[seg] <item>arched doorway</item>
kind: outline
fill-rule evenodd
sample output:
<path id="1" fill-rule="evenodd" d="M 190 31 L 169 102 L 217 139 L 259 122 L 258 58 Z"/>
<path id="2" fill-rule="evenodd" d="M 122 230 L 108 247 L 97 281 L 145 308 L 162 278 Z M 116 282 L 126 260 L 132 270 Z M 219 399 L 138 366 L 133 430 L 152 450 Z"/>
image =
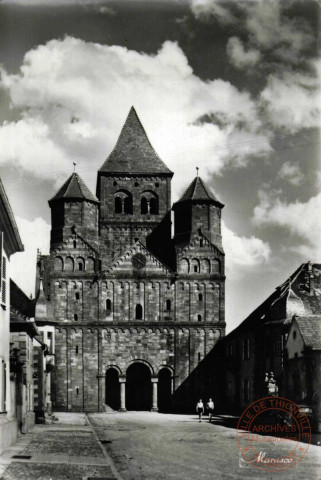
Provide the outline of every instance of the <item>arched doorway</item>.
<path id="1" fill-rule="evenodd" d="M 148 367 L 142 363 L 137 362 L 129 366 L 127 370 L 126 383 L 126 406 L 127 410 L 151 410 L 152 404 L 152 394 L 151 373 Z"/>
<path id="2" fill-rule="evenodd" d="M 166 368 L 162 368 L 159 372 L 158 377 L 158 406 L 160 412 L 169 412 L 171 407 L 171 374 L 170 370 Z"/>
<path id="3" fill-rule="evenodd" d="M 105 404 L 115 410 L 119 410 L 120 406 L 120 391 L 119 376 L 118 371 L 114 368 L 110 368 L 106 371 L 105 386 Z"/>

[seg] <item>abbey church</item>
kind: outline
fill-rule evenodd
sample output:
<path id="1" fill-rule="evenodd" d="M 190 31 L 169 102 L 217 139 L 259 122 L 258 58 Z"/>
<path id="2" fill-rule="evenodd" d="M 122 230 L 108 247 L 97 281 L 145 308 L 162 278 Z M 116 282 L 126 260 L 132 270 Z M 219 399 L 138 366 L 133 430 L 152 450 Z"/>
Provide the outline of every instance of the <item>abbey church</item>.
<path id="1" fill-rule="evenodd" d="M 51 217 L 50 255 L 38 255 L 36 321 L 51 336 L 55 357 L 55 368 L 51 376 L 51 402 L 55 411 L 103 411 L 109 407 L 118 410 L 171 410 L 175 393 L 218 340 L 225 335 L 224 302 L 225 291 L 224 256 L 221 238 L 221 213 L 223 205 L 200 177 L 194 178 L 180 199 L 171 205 L 171 182 L 173 174 L 154 150 L 133 107 L 129 113 L 114 149 L 98 171 L 96 196 L 91 192 L 77 173 L 72 174 L 49 202 Z"/>

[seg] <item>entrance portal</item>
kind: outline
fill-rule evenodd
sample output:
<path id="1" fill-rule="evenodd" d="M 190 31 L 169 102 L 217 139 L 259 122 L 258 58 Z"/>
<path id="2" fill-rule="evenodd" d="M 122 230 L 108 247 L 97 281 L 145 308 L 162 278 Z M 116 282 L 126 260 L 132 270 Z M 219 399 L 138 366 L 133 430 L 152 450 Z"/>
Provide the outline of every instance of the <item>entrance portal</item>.
<path id="1" fill-rule="evenodd" d="M 105 403 L 110 407 L 115 410 L 119 410 L 120 406 L 120 388 L 118 371 L 114 368 L 109 368 L 106 373 L 105 392 Z"/>
<path id="2" fill-rule="evenodd" d="M 171 405 L 171 374 L 170 370 L 166 368 L 162 368 L 159 372 L 158 379 L 158 404 L 160 412 L 169 412 Z"/>
<path id="3" fill-rule="evenodd" d="M 126 406 L 127 410 L 151 410 L 152 404 L 152 393 L 151 374 L 149 368 L 145 365 L 141 363 L 135 363 L 128 367 L 127 371 L 126 382 Z"/>

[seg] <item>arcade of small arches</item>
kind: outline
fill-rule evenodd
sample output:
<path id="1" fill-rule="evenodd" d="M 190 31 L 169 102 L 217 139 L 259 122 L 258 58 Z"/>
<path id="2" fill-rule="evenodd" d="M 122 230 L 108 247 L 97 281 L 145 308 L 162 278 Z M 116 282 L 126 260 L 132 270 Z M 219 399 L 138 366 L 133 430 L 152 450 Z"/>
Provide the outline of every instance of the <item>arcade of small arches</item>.
<path id="1" fill-rule="evenodd" d="M 124 374 L 119 367 L 115 365 L 109 365 L 104 368 L 105 373 L 105 404 L 115 410 L 123 411 L 134 410 L 169 411 L 171 407 L 171 397 L 174 391 L 174 373 L 172 367 L 164 364 L 155 370 L 147 361 L 136 359 L 129 362 Z"/>
<path id="2" fill-rule="evenodd" d="M 89 257 L 85 258 L 81 256 L 72 256 L 70 255 L 65 258 L 61 256 L 56 256 L 54 260 L 54 271 L 89 271 L 93 272 L 95 268 L 95 260 L 93 257 Z"/>
<path id="3" fill-rule="evenodd" d="M 182 258 L 179 263 L 180 269 L 180 273 L 191 273 L 196 274 L 194 273 L 209 274 L 209 273 L 220 274 L 221 272 L 221 262 L 218 258 L 211 261 L 206 258 L 197 259 L 199 258 L 192 258 L 191 260 L 187 258 Z"/>

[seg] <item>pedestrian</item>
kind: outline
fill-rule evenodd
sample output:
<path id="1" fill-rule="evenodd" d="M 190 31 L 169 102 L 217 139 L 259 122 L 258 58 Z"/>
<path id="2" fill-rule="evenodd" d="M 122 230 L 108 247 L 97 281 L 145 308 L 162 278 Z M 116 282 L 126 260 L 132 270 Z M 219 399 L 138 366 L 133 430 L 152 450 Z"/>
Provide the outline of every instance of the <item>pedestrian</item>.
<path id="1" fill-rule="evenodd" d="M 204 412 L 204 403 L 203 405 L 202 399 L 200 399 L 197 404 L 196 407 L 196 412 L 198 413 L 199 417 L 199 421 L 200 423 L 202 419 L 202 415 Z"/>
<path id="2" fill-rule="evenodd" d="M 211 424 L 212 415 L 213 417 L 214 407 L 214 403 L 212 399 L 213 398 L 209 398 L 209 400 L 206 405 L 206 409 L 208 412 L 209 417 L 209 421 Z"/>

